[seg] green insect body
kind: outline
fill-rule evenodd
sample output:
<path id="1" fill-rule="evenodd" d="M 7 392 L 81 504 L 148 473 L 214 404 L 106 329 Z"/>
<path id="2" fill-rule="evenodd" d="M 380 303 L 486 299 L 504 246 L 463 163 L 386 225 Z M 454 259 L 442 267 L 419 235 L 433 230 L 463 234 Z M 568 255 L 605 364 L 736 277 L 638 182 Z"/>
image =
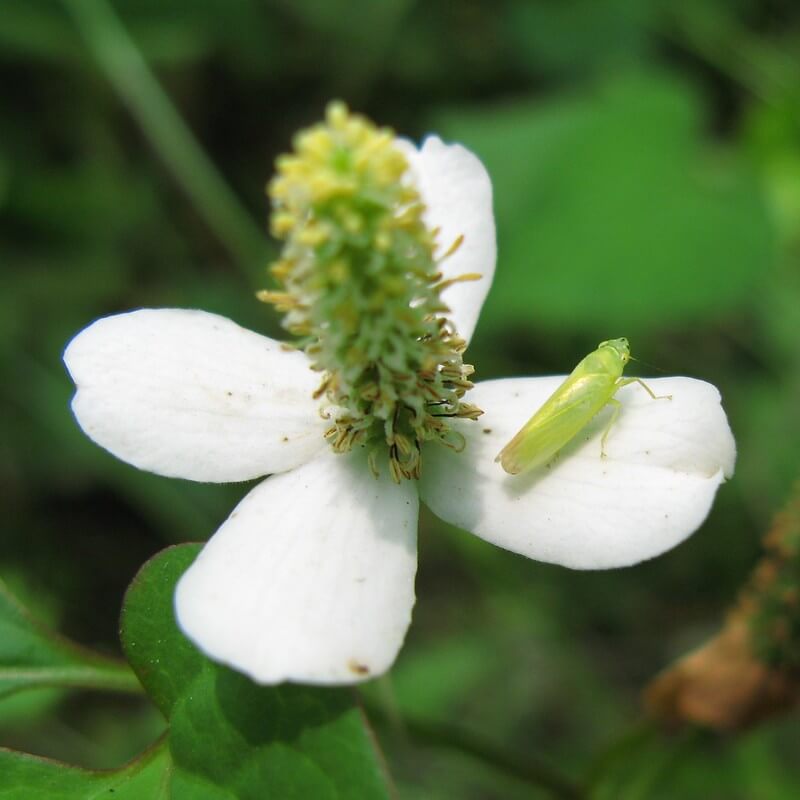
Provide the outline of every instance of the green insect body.
<path id="1" fill-rule="evenodd" d="M 621 338 L 601 342 L 597 349 L 580 361 L 573 371 L 531 418 L 501 451 L 495 460 L 510 474 L 518 474 L 545 465 L 590 422 L 593 417 L 608 404 L 613 405 L 613 411 L 601 439 L 601 456 L 605 456 L 605 444 L 608 434 L 620 411 L 621 403 L 613 397 L 619 389 L 631 383 L 639 383 L 653 399 L 671 399 L 671 396 L 657 397 L 640 378 L 623 378 L 622 373 L 630 358 L 628 339 Z"/>

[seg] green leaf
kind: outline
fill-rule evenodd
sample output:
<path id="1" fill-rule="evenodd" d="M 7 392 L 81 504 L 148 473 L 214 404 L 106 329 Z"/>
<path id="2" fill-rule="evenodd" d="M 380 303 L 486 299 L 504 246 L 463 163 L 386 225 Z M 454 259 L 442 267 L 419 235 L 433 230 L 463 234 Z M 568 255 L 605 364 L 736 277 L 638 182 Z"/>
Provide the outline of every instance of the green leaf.
<path id="1" fill-rule="evenodd" d="M 198 554 L 200 545 L 181 545 L 162 552 L 146 564 L 132 584 L 125 599 L 122 622 L 122 638 L 127 657 L 146 689 L 170 722 L 169 742 L 174 764 L 171 786 L 172 797 L 196 800 L 259 800 L 267 795 L 282 798 L 387 798 L 387 791 L 381 767 L 363 719 L 350 691 L 289 685 L 273 687 L 259 686 L 244 676 L 205 658 L 177 629 L 173 609 L 173 595 L 176 581 Z"/>
<path id="2" fill-rule="evenodd" d="M 54 709 L 57 704 L 63 700 L 66 689 L 49 688 L 32 689 L 3 696 L 0 700 L 0 732 L 12 729 L 16 725 L 30 726 L 43 718 Z"/>
<path id="3" fill-rule="evenodd" d="M 0 698 L 25 689 L 48 687 L 76 687 L 125 691 L 138 691 L 138 684 L 128 668 L 120 662 L 101 656 L 81 647 L 50 631 L 34 619 L 13 597 L 4 584 L 0 580 Z"/>
<path id="4" fill-rule="evenodd" d="M 748 301 L 775 257 L 775 236 L 758 184 L 735 155 L 701 140 L 698 103 L 686 85 L 671 78 L 641 74 L 610 79 L 592 92 L 551 101 L 526 102 L 495 110 L 446 114 L 438 127 L 476 151 L 485 162 L 494 183 L 500 259 L 496 280 L 483 315 L 487 325 L 502 328 L 515 324 L 580 328 L 599 337 L 621 335 L 664 324 L 675 325 L 720 314 Z"/>
<path id="5" fill-rule="evenodd" d="M 129 588 L 123 604 L 121 627 L 122 644 L 127 658 L 151 698 L 168 719 L 186 684 L 202 670 L 204 662 L 203 656 L 177 629 L 172 608 L 172 598 L 177 579 L 192 563 L 202 548 L 201 544 L 187 544 L 169 548 L 153 558 L 140 571 Z M 166 663 L 160 662 L 165 649 L 169 650 Z"/>
<path id="6" fill-rule="evenodd" d="M 171 769 L 171 760 L 165 741 L 161 740 L 158 744 L 130 764 L 118 770 L 108 771 L 91 771 L 49 760 L 0 748 L 0 774 L 3 780 L 0 784 L 0 800 L 169 800 L 168 785 Z"/>
<path id="7" fill-rule="evenodd" d="M 522 0 L 511 4 L 505 19 L 505 33 L 518 58 L 534 75 L 568 73 L 597 69 L 605 64 L 624 63 L 640 58 L 646 49 L 657 6 L 653 0 L 607 0 L 603 4 L 591 0 L 572 0 L 560 3 L 533 3 Z"/>

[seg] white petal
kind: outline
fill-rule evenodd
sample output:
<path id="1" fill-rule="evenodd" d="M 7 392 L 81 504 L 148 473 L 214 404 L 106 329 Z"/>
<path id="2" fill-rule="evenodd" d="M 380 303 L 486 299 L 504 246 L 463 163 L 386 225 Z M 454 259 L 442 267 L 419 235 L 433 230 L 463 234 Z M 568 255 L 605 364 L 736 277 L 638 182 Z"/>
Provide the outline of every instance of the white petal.
<path id="1" fill-rule="evenodd" d="M 311 395 L 320 382 L 303 353 L 284 351 L 280 343 L 244 329 L 224 317 L 196 310 L 161 309 L 136 311 L 100 319 L 78 334 L 69 345 L 63 357 L 78 391 L 71 405 L 79 424 L 92 440 L 126 462 L 161 475 L 213 482 L 239 481 L 289 469 L 307 461 L 326 445 L 322 437 L 326 426 Z"/>
<path id="2" fill-rule="evenodd" d="M 615 395 L 624 405 L 607 438 L 605 458 L 601 458 L 600 437 L 612 410 L 605 409 L 546 466 L 523 475 L 508 476 L 494 460 L 500 450 L 562 381 L 563 377 L 511 379 L 479 383 L 467 398 L 487 412 L 474 425 L 460 420 L 460 428 L 467 438 L 467 448 L 461 456 L 439 446 L 426 449 L 421 488 L 422 498 L 437 515 L 498 545 L 533 558 L 580 569 L 607 568 L 628 565 L 656 556 L 679 543 L 700 526 L 709 511 L 718 486 L 733 470 L 736 448 L 715 386 L 688 378 L 647 379 L 647 383 L 657 395 L 672 394 L 673 399 L 653 400 L 637 383 L 624 388 Z"/>
<path id="3" fill-rule="evenodd" d="M 392 484 L 385 467 L 379 480 L 371 474 L 362 450 L 346 455 L 327 453 L 292 472 L 268 478 L 249 493 L 207 545 L 179 583 L 176 594 L 176 613 L 183 631 L 210 657 L 236 668 L 262 684 L 287 680 L 323 684 L 352 683 L 379 675 L 391 666 L 403 641 L 413 609 L 418 503 L 417 489 L 412 483 Z"/>
<path id="4" fill-rule="evenodd" d="M 415 183 L 427 208 L 424 221 L 431 228 L 440 228 L 437 238 L 440 256 L 463 234 L 463 241 L 456 251 L 441 262 L 440 268 L 445 278 L 454 278 L 469 273 L 477 273 L 482 276 L 480 280 L 458 283 L 444 290 L 442 297 L 451 310 L 450 318 L 454 323 L 460 336 L 469 341 L 476 325 L 481 308 L 493 278 L 496 258 L 496 242 L 491 181 L 481 161 L 471 152 L 459 144 L 445 144 L 435 135 L 426 139 L 419 151 L 407 141 L 397 140 L 409 162 Z"/>

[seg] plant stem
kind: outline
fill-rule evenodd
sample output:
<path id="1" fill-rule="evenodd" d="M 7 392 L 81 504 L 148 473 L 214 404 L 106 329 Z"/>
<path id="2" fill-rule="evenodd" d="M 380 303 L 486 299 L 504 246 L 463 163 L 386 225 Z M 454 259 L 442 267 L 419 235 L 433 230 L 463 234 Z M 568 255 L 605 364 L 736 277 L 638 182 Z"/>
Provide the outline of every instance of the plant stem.
<path id="1" fill-rule="evenodd" d="M 207 224 L 230 253 L 239 267 L 249 276 L 254 265 L 260 266 L 266 255 L 265 237 L 202 148 L 151 70 L 117 14 L 107 0 L 64 0 L 64 4 L 105 74 L 166 166 L 189 197 Z"/>
<path id="2" fill-rule="evenodd" d="M 45 668 L 36 667 L 26 668 L 0 668 L 0 679 L 15 681 L 27 681 L 27 685 L 21 685 L 13 691 L 22 691 L 29 688 L 50 687 L 66 687 L 87 689 L 91 690 L 141 694 L 144 690 L 135 675 L 128 667 L 122 664 L 110 664 L 100 666 L 82 665 Z"/>

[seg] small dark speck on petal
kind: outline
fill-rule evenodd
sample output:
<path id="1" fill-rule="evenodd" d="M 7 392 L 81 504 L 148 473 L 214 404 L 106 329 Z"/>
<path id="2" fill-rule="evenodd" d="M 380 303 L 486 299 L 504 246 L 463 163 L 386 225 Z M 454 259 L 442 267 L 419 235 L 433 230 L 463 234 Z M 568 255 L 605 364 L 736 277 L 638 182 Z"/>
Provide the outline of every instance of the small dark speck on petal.
<path id="1" fill-rule="evenodd" d="M 484 434 L 488 434 L 492 433 L 492 429 L 490 428 L 484 428 L 483 431 Z"/>
<path id="2" fill-rule="evenodd" d="M 364 664 L 359 662 L 355 659 L 350 659 L 347 665 L 349 670 L 354 673 L 358 675 L 365 675 L 369 674 L 370 670 L 368 666 Z"/>
<path id="3" fill-rule="evenodd" d="M 233 395 L 234 394 L 230 391 L 226 391 L 226 395 L 229 397 L 232 397 Z"/>
<path id="4" fill-rule="evenodd" d="M 289 438 L 287 436 L 283 436 L 281 440 L 281 441 L 285 443 L 289 442 Z"/>

